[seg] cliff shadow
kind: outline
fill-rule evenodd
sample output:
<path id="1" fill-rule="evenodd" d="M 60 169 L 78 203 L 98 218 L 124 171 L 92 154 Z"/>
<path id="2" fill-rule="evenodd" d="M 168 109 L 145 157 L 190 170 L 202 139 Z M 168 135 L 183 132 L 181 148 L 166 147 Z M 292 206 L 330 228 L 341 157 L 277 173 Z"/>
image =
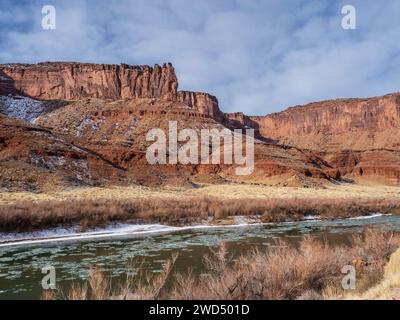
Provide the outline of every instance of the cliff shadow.
<path id="1" fill-rule="evenodd" d="M 14 80 L 6 74 L 1 70 L 0 71 L 0 95 L 4 95 L 3 96 L 11 94 L 15 94 L 18 92 L 17 91 L 14 85 Z"/>
<path id="2" fill-rule="evenodd" d="M 271 138 L 265 137 L 261 135 L 260 131 L 260 127 L 259 123 L 253 120 L 248 116 L 244 116 L 244 120 L 243 122 L 239 120 L 233 119 L 229 119 L 225 118 L 224 123 L 228 128 L 232 130 L 237 129 L 242 129 L 242 130 L 247 128 L 250 129 L 254 129 L 254 137 L 259 140 L 268 144 L 278 144 L 278 141 Z"/>
<path id="3" fill-rule="evenodd" d="M 254 129 L 255 137 L 255 138 L 269 144 L 276 144 L 279 143 L 275 140 L 271 138 L 265 137 L 260 133 L 260 127 L 259 123 L 253 120 L 249 117 L 246 117 L 246 120 L 247 126 Z"/>
<path id="4" fill-rule="evenodd" d="M 59 108 L 61 108 L 71 103 L 64 100 L 46 100 L 31 96 L 16 87 L 14 79 L 7 75 L 4 71 L 0 70 L 0 96 L 7 96 L 15 100 L 21 100 L 25 97 L 38 101 L 42 102 L 40 111 L 41 115 L 51 112 Z"/>

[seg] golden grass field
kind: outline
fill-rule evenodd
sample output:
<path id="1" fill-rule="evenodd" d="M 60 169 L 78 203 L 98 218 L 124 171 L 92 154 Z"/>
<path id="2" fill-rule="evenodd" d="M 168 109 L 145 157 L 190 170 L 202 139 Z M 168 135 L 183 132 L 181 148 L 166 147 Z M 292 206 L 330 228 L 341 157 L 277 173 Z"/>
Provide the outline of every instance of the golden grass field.
<path id="1" fill-rule="evenodd" d="M 42 193 L 20 192 L 14 192 L 0 193 L 0 205 L 4 205 L 13 204 L 22 201 L 30 201 L 34 202 L 49 201 L 82 200 L 111 199 L 115 200 L 134 199 L 176 199 L 214 197 L 224 200 L 235 199 L 329 199 L 352 199 L 359 198 L 365 200 L 383 199 L 390 200 L 400 200 L 400 187 L 384 186 L 373 186 L 344 184 L 338 185 L 331 185 L 321 188 L 272 187 L 268 186 L 241 184 L 226 184 L 224 185 L 205 185 L 199 188 L 174 188 L 170 187 L 160 188 L 153 188 L 138 186 L 118 187 L 118 186 L 99 188 L 100 187 L 77 188 L 67 190 Z"/>

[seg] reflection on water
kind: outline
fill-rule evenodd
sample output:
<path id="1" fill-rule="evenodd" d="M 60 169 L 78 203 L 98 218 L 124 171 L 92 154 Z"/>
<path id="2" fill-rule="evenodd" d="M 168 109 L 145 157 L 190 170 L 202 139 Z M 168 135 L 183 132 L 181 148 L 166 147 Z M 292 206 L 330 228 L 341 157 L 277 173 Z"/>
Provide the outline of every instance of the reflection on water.
<path id="1" fill-rule="evenodd" d="M 62 288 L 68 287 L 72 281 L 86 278 L 88 267 L 93 266 L 99 267 L 115 279 L 120 279 L 124 277 L 133 259 L 144 261 L 143 268 L 156 272 L 160 269 L 163 263 L 174 253 L 179 254 L 175 267 L 175 271 L 187 271 L 190 267 L 198 275 L 202 270 L 202 256 L 210 252 L 210 248 L 217 247 L 221 242 L 225 242 L 230 253 L 235 256 L 255 248 L 266 250 L 278 238 L 284 239 L 289 242 L 295 244 L 307 234 L 311 234 L 332 244 L 346 243 L 352 234 L 361 232 L 367 226 L 371 226 L 400 232 L 400 216 L 381 216 L 365 219 L 353 219 L 334 221 L 305 221 L 301 222 L 227 228 L 199 229 L 180 231 L 167 234 L 138 237 L 113 238 L 101 240 L 51 244 L 41 244 L 30 246 L 0 248 L 0 299 L 27 298 L 38 298 L 42 292 L 41 285 L 42 274 L 41 268 L 48 265 L 55 266 L 58 286 Z"/>

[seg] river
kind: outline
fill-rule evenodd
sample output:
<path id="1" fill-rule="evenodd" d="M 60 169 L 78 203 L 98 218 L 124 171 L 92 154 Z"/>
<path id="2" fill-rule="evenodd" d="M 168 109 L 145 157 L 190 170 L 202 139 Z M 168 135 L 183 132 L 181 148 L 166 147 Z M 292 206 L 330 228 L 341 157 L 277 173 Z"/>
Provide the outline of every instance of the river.
<path id="1" fill-rule="evenodd" d="M 41 286 L 42 268 L 48 266 L 55 267 L 57 286 L 65 291 L 75 281 L 80 281 L 86 277 L 90 266 L 98 266 L 116 282 L 125 278 L 134 260 L 143 262 L 141 267 L 153 272 L 159 271 L 163 263 L 175 253 L 179 254 L 173 271 L 184 272 L 191 268 L 195 274 L 199 274 L 204 270 L 203 257 L 222 242 L 226 244 L 229 254 L 233 257 L 253 249 L 267 250 L 275 244 L 276 239 L 283 239 L 295 246 L 305 235 L 312 235 L 333 244 L 347 244 L 353 234 L 362 232 L 367 226 L 400 232 L 400 216 L 392 215 L 372 215 L 374 216 L 330 221 L 309 220 L 298 222 L 257 225 L 247 225 L 219 227 L 171 228 L 157 228 L 144 225 L 137 233 L 137 226 L 110 229 L 113 232 L 97 232 L 75 236 L 64 236 L 55 240 L 42 238 L 36 234 L 36 238 L 28 240 L 21 235 L 0 234 L 0 299 L 38 299 L 43 290 Z M 13 238 L 19 241 L 10 243 Z"/>

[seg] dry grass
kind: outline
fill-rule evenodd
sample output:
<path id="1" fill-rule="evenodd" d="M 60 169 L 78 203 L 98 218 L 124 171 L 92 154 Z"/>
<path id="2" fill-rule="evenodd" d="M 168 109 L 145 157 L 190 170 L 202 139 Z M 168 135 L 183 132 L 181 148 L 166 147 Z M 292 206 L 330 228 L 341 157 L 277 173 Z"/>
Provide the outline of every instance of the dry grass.
<path id="1" fill-rule="evenodd" d="M 317 189 L 270 187 L 264 186 L 231 184 L 233 185 L 207 185 L 197 188 L 171 188 L 153 189 L 139 186 L 100 188 L 81 188 L 37 194 L 25 192 L 15 193 L 0 193 L 0 231 L 22 231 L 63 225 L 80 224 L 83 229 L 98 226 L 103 226 L 110 222 L 143 220 L 171 224 L 186 224 L 202 222 L 213 218 L 217 220 L 240 215 L 245 216 L 256 216 L 267 222 L 294 220 L 300 220 L 306 215 L 313 215 L 328 218 L 346 217 L 377 212 L 400 212 L 400 187 L 376 187 L 353 185 L 333 185 Z"/>
<path id="2" fill-rule="evenodd" d="M 76 224 L 80 224 L 83 230 L 94 226 L 104 226 L 108 223 L 120 221 L 144 221 L 180 225 L 206 221 L 210 219 L 221 219 L 234 216 L 258 216 L 262 222 L 276 222 L 300 220 L 309 215 L 316 216 L 326 219 L 344 218 L 369 214 L 377 212 L 388 213 L 398 212 L 400 208 L 400 199 L 396 200 L 360 199 L 288 199 L 284 201 L 280 199 L 235 199 L 227 200 L 214 197 L 205 197 L 203 198 L 169 199 L 118 199 L 77 199 L 73 201 L 45 201 L 39 202 L 23 201 L 9 205 L 0 206 L 0 231 L 22 231 Z"/>
<path id="3" fill-rule="evenodd" d="M 4 205 L 15 204 L 24 200 L 37 203 L 44 201 L 73 201 L 81 199 L 101 200 L 102 199 L 111 200 L 115 199 L 124 200 L 135 198 L 136 199 L 165 199 L 202 198 L 212 196 L 217 196 L 222 200 L 252 199 L 256 200 L 273 199 L 280 199 L 284 200 L 289 199 L 349 199 L 359 198 L 366 199 L 396 199 L 400 198 L 400 187 L 378 186 L 369 186 L 352 184 L 328 185 L 324 188 L 304 188 L 267 186 L 263 185 L 237 184 L 216 184 L 212 185 L 203 185 L 197 188 L 174 188 L 170 187 L 154 188 L 139 186 L 128 186 L 120 187 L 116 186 L 101 188 L 96 187 L 80 188 L 74 188 L 62 191 L 58 190 L 40 193 L 22 192 L 0 192 L 0 205 Z"/>
<path id="4" fill-rule="evenodd" d="M 196 278 L 192 273 L 170 275 L 173 260 L 167 264 L 161 274 L 149 276 L 145 282 L 140 278 L 133 281 L 129 280 L 120 288 L 111 293 L 109 282 L 99 271 L 92 272 L 86 284 L 78 287 L 73 286 L 66 298 L 71 299 L 143 299 L 200 299 L 215 300 L 222 299 L 226 300 L 247 299 L 322 299 L 343 298 L 346 292 L 339 288 L 344 275 L 340 272 L 344 265 L 355 265 L 357 272 L 357 286 L 356 293 L 361 294 L 381 280 L 384 273 L 384 268 L 388 261 L 390 256 L 400 245 L 400 236 L 391 233 L 366 229 L 363 235 L 354 236 L 351 246 L 333 247 L 309 237 L 305 238 L 298 248 L 292 247 L 283 242 L 278 242 L 276 247 L 270 249 L 266 252 L 255 251 L 234 261 L 229 261 L 226 249 L 223 245 L 211 256 L 205 258 L 207 272 Z M 164 285 L 171 276 L 174 280 L 174 284 L 170 289 Z M 42 298 L 57 298 L 57 296 L 46 295 Z"/>
<path id="5" fill-rule="evenodd" d="M 44 300 L 53 300 L 59 298 L 69 300 L 153 300 L 161 298 L 161 294 L 171 273 L 173 267 L 178 255 L 173 255 L 163 266 L 161 272 L 157 274 L 153 274 L 144 270 L 141 264 L 131 266 L 127 274 L 125 282 L 115 288 L 112 287 L 111 280 L 105 276 L 99 268 L 94 267 L 89 270 L 89 274 L 87 280 L 83 284 L 77 283 L 73 283 L 67 293 L 61 292 L 57 294 L 53 291 L 44 291 L 41 298 Z"/>
<path id="6" fill-rule="evenodd" d="M 185 287 L 186 279 L 179 281 L 171 293 L 166 294 L 165 298 L 180 299 L 225 299 L 229 300 L 250 299 L 323 299 L 327 289 L 334 284 L 340 286 L 343 275 L 340 270 L 346 265 L 356 264 L 358 269 L 357 276 L 357 289 L 362 291 L 374 284 L 382 277 L 383 268 L 392 252 L 400 246 L 400 237 L 385 233 L 366 230 L 363 236 L 355 236 L 350 247 L 333 247 L 309 237 L 305 238 L 298 248 L 290 247 L 284 242 L 279 242 L 275 248 L 266 253 L 255 251 L 249 255 L 241 257 L 230 267 L 226 267 L 222 253 L 215 258 L 213 266 L 189 291 L 187 287 L 182 292 L 181 287 Z M 362 261 L 363 266 L 357 265 L 358 261 Z M 189 283 L 195 281 L 191 279 Z"/>

